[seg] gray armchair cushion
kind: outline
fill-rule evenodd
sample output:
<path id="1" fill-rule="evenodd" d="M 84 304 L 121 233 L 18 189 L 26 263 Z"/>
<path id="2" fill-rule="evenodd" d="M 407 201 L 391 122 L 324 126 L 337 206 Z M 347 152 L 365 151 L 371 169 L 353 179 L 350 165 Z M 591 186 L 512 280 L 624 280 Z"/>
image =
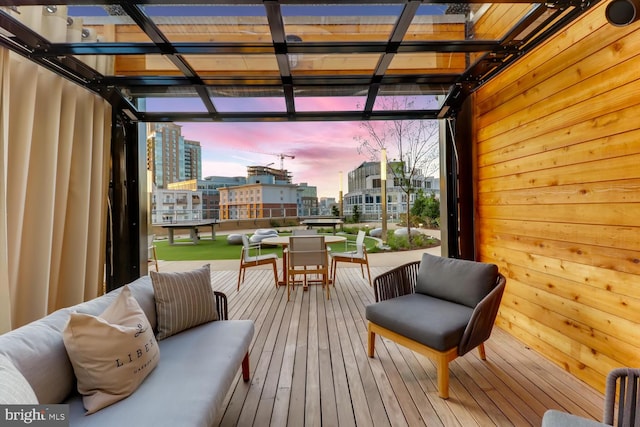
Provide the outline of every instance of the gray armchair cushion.
<path id="1" fill-rule="evenodd" d="M 550 410 L 545 411 L 542 421 L 542 427 L 594 427 L 609 426 L 606 424 L 600 423 L 600 422 L 584 418 L 556 410 Z"/>
<path id="2" fill-rule="evenodd" d="M 427 295 L 474 308 L 495 286 L 498 273 L 497 265 L 472 261 L 435 256 L 425 253 L 422 258 L 418 272 L 415 292 L 420 294 Z"/>
<path id="3" fill-rule="evenodd" d="M 465 306 L 417 293 L 401 296 L 366 306 L 366 318 L 376 324 L 439 351 L 445 351 L 458 346 L 462 336 L 474 309 Z"/>

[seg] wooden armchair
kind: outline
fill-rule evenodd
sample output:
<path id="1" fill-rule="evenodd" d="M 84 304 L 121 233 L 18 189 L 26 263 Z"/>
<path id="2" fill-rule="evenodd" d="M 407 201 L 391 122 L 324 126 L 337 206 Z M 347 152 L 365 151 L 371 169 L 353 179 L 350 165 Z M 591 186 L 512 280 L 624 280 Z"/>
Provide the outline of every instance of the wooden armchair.
<path id="1" fill-rule="evenodd" d="M 358 233 L 355 244 L 355 250 L 353 251 L 333 253 L 331 255 L 331 260 L 332 281 L 335 286 L 336 272 L 338 262 L 354 263 L 360 265 L 363 278 L 364 278 L 364 266 L 366 265 L 369 282 L 371 286 L 371 276 L 365 242 L 366 233 L 361 230 Z"/>
<path id="2" fill-rule="evenodd" d="M 622 427 L 640 425 L 640 414 L 637 414 L 640 403 L 640 368 L 615 368 L 608 373 L 606 381 L 603 423 L 554 409 L 547 410 L 543 416 L 542 427 L 586 427 L 615 426 Z"/>
<path id="3" fill-rule="evenodd" d="M 498 272 L 497 266 L 478 262 L 438 257 L 424 253 L 421 261 L 409 263 L 391 270 L 375 278 L 374 287 L 376 303 L 366 307 L 366 316 L 368 320 L 368 356 L 374 357 L 375 335 L 379 334 L 431 359 L 436 363 L 439 397 L 449 398 L 449 362 L 477 347 L 481 358 L 486 360 L 484 343 L 490 336 L 506 283 L 505 277 Z"/>
<path id="4" fill-rule="evenodd" d="M 274 276 L 275 286 L 278 287 L 277 259 L 278 259 L 277 255 L 272 253 L 270 254 L 259 254 L 260 243 L 252 244 L 247 236 L 243 234 L 242 237 L 243 246 L 240 259 L 240 265 L 238 278 L 237 289 L 239 292 L 240 285 L 244 280 L 247 267 L 248 268 L 268 264 L 272 265 Z M 251 255 L 252 250 L 257 251 L 256 255 Z"/>

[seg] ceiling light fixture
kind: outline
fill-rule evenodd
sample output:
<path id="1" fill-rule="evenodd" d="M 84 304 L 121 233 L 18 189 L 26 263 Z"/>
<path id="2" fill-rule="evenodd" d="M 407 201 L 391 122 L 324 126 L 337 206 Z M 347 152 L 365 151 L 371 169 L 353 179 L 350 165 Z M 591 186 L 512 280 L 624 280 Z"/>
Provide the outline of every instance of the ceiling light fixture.
<path id="1" fill-rule="evenodd" d="M 296 68 L 299 62 L 302 57 L 302 55 L 296 54 L 292 54 L 288 54 L 290 68 L 292 69 Z M 301 37 L 297 35 L 291 34 L 292 35 L 287 35 L 285 39 L 287 43 L 287 44 L 301 42 L 302 38 Z"/>
<path id="2" fill-rule="evenodd" d="M 609 23 L 619 27 L 626 26 L 638 20 L 640 9 L 640 0 L 612 0 L 607 6 L 605 12 L 606 17 Z"/>

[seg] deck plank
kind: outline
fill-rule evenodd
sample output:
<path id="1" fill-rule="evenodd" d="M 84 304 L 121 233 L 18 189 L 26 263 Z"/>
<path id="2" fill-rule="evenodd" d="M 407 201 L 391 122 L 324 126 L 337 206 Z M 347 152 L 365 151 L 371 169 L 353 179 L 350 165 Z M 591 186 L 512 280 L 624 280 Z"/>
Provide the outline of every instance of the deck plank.
<path id="1" fill-rule="evenodd" d="M 475 350 L 451 363 L 450 397 L 447 401 L 438 397 L 434 364 L 428 359 L 388 340 L 377 337 L 375 358 L 369 358 L 366 350 L 367 340 L 365 307 L 374 301 L 373 290 L 358 268 L 345 267 L 338 270 L 336 284 L 328 301 L 321 286 L 312 284 L 307 292 L 298 287 L 288 303 L 285 288 L 274 288 L 272 271 L 266 268 L 249 269 L 239 292 L 235 291 L 238 271 L 211 271 L 214 288 L 228 294 L 230 318 L 253 319 L 255 326 L 255 335 L 250 347 L 251 379 L 249 383 L 243 382 L 239 372 L 224 402 L 225 411 L 219 424 L 225 426 L 401 426 L 506 426 L 539 425 L 544 411 L 551 407 L 594 419 L 601 418 L 603 396 L 556 365 L 525 346 L 504 330 L 496 327 L 486 346 L 488 360 L 482 361 Z M 372 267 L 372 277 L 385 271 L 389 267 Z"/>

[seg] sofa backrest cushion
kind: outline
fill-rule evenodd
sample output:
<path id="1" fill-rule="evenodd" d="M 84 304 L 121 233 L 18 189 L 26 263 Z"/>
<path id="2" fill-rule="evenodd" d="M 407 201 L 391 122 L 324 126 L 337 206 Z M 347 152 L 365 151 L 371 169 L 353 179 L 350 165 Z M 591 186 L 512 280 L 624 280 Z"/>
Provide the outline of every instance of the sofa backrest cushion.
<path id="1" fill-rule="evenodd" d="M 20 372 L 6 356 L 0 355 L 0 405 L 22 404 L 20 405 L 38 404 L 37 398 L 33 390 L 28 382 Z"/>
<path id="2" fill-rule="evenodd" d="M 498 273 L 497 265 L 487 263 L 436 256 L 424 253 L 419 268 L 415 292 L 457 303 L 473 308 L 495 287 Z"/>

